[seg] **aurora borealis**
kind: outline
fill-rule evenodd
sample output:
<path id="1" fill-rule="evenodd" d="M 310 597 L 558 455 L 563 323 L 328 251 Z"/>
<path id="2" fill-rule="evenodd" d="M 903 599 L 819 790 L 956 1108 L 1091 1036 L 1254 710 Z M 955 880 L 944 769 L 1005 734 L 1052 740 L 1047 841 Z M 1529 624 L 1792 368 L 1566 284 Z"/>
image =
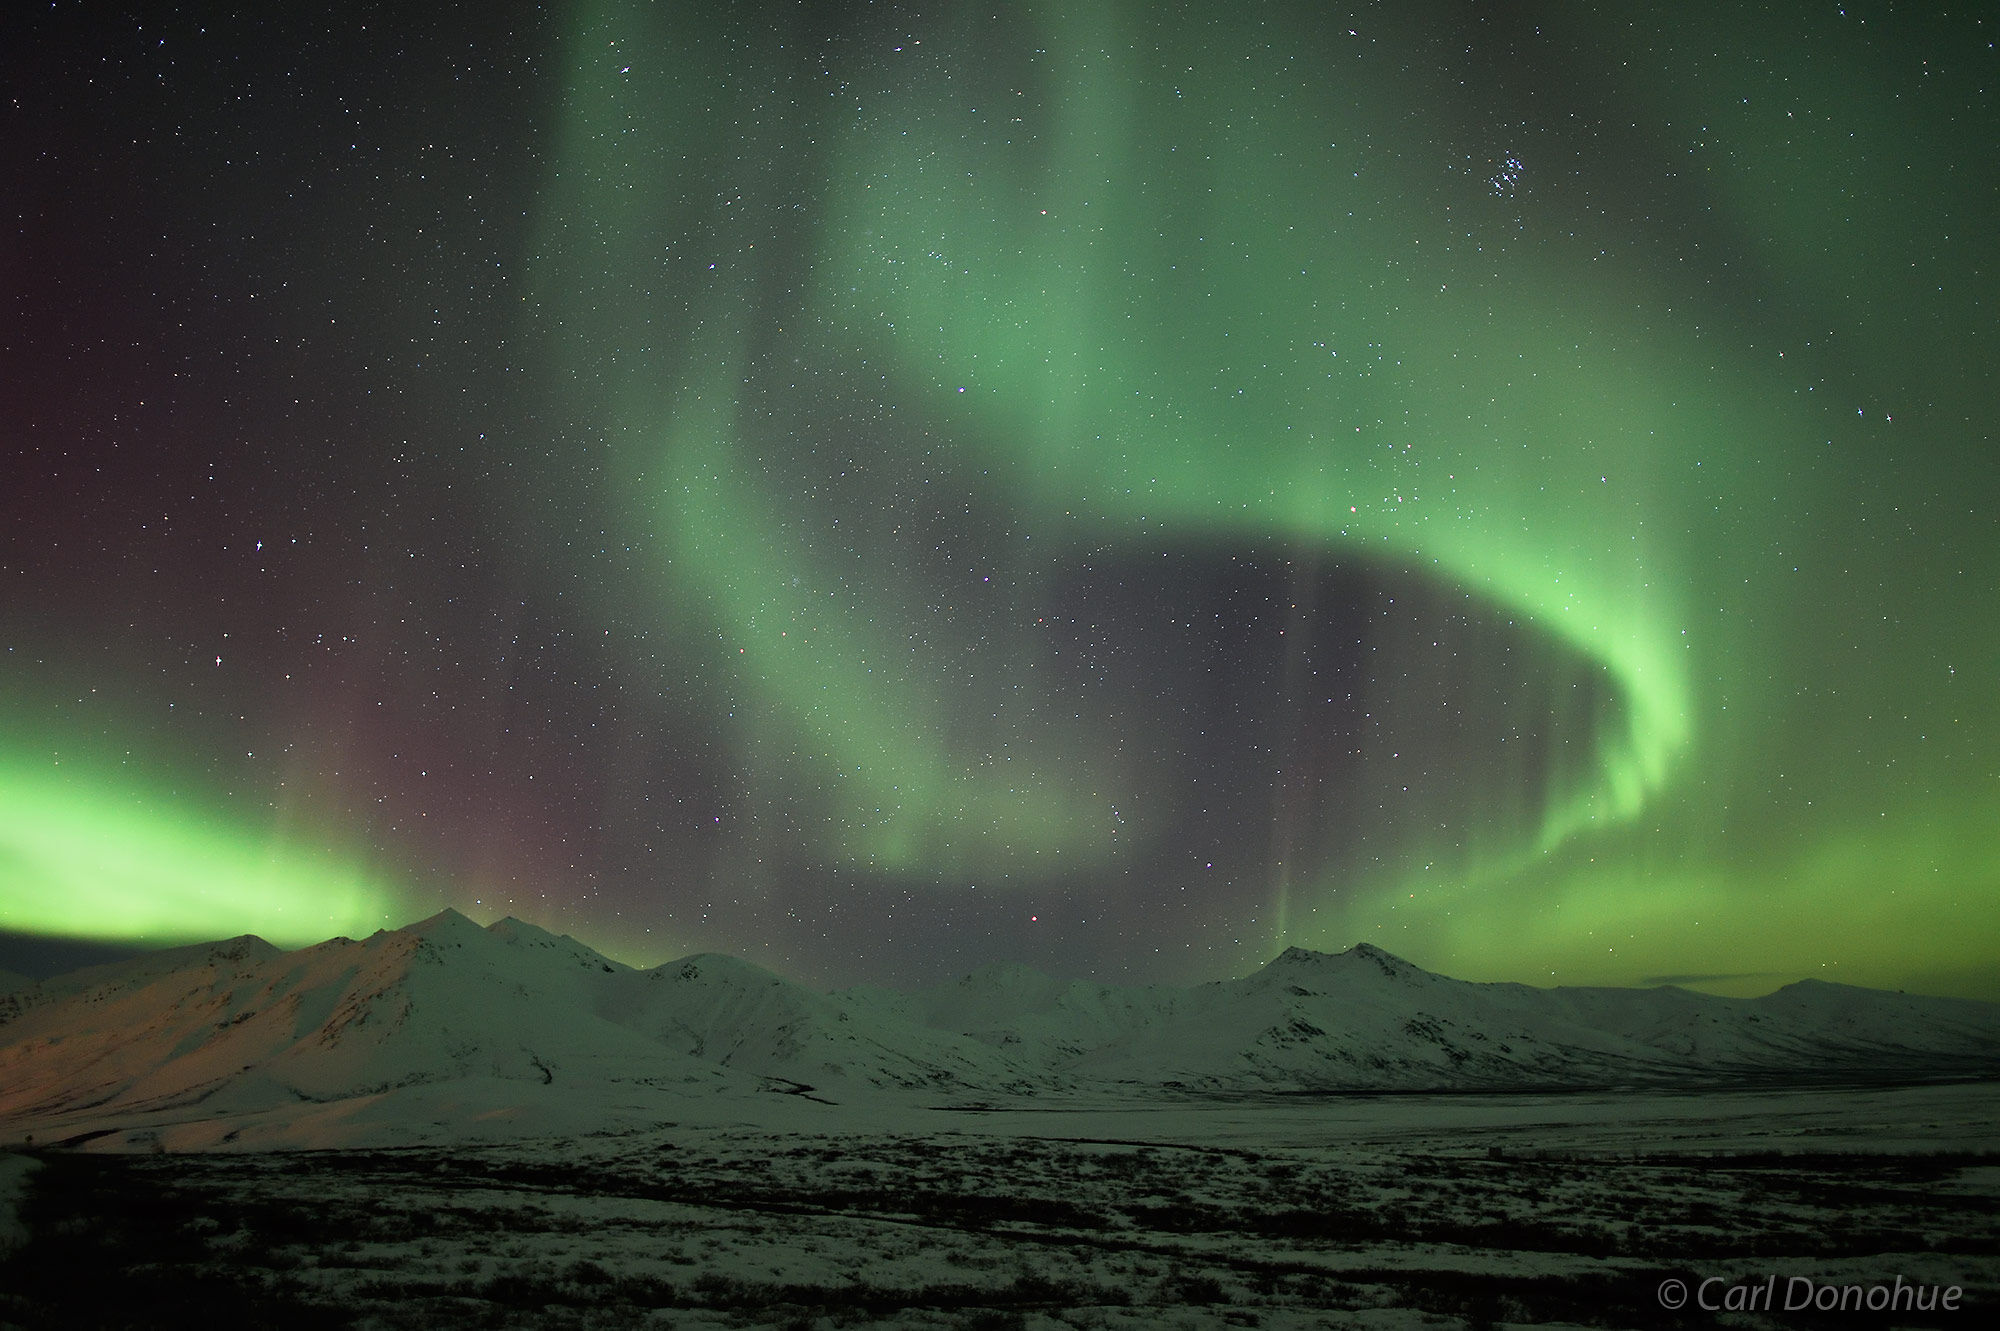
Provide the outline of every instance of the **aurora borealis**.
<path id="1" fill-rule="evenodd" d="M 822 983 L 929 980 L 1003 960 L 1116 981 L 1236 975 L 1289 944 L 1333 950 L 1364 940 L 1461 978 L 1766 989 L 1800 976 L 2000 998 L 2000 474 L 1994 321 L 2000 295 L 2000 73 L 1991 18 L 1886 6 L 1396 5 L 675 6 L 594 0 L 546 6 L 325 7 L 225 22 L 165 6 L 114 14 L 66 4 L 7 22 L 8 313 L 0 369 L 0 930 L 146 947 L 252 931 L 289 945 L 400 924 L 444 906 L 531 919 L 638 964 L 719 949 Z"/>

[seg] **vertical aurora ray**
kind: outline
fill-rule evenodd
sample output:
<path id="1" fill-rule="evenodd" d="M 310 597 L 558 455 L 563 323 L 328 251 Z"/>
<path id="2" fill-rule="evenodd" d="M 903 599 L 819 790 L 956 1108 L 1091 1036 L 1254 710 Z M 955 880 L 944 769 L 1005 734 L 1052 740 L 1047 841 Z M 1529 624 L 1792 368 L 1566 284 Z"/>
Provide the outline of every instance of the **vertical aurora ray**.
<path id="1" fill-rule="evenodd" d="M 729 207 L 767 216 L 784 210 L 776 188 L 727 191 L 711 200 L 660 168 L 715 149 L 723 121 L 754 135 L 778 135 L 783 127 L 757 124 L 745 108 L 759 96 L 755 82 L 629 78 L 634 69 L 700 69 L 714 32 L 659 29 L 651 14 L 612 4 L 583 9 L 568 47 L 573 61 L 563 119 L 564 164 L 546 217 L 541 286 L 550 305 L 591 311 L 560 318 L 550 349 L 570 381 L 589 381 L 592 410 L 610 436 L 618 528 L 651 567 L 642 579 L 651 602 L 701 626 L 718 647 L 706 670 L 712 695 L 754 698 L 723 717 L 754 784 L 807 808 L 816 853 L 881 873 L 996 874 L 1062 856 L 1079 868 L 1102 860 L 1108 823 L 1105 766 L 1069 727 L 1019 725 L 1041 706 L 1035 692 L 1008 685 L 995 701 L 993 678 L 1031 664 L 1017 656 L 976 667 L 995 710 L 977 726 L 961 721 L 966 634 L 951 627 L 919 643 L 907 627 L 935 617 L 935 603 L 979 594 L 934 578 L 897 588 L 828 546 L 845 536 L 797 520 L 803 474 L 770 484 L 775 469 L 750 448 L 744 385 L 754 381 L 752 343 L 773 335 L 741 326 L 768 262 L 751 244 L 722 254 Z M 630 279 L 635 271 L 659 279 L 651 290 Z"/>
<path id="2" fill-rule="evenodd" d="M 1023 781 L 972 760 L 947 737 L 953 726 L 941 651 L 911 655 L 868 640 L 852 626 L 910 615 L 910 608 L 877 603 L 867 592 L 825 587 L 824 562 L 788 543 L 785 522 L 737 471 L 727 442 L 736 437 L 728 411 L 726 387 L 713 383 L 679 401 L 650 445 L 662 469 L 634 476 L 633 491 L 657 497 L 653 518 L 672 566 L 685 571 L 686 591 L 715 610 L 724 647 L 735 643 L 736 676 L 782 720 L 751 742 L 755 751 L 778 752 L 809 769 L 797 775 L 831 789 L 835 834 L 828 848 L 846 860 L 891 873 L 916 868 L 947 874 L 1001 872 L 1021 857 L 1066 853 L 1087 865 L 1105 840 L 1101 821 L 1087 811 L 1085 792 L 1068 787 L 1063 759 L 1075 770 L 1085 761 L 1082 751 L 1040 735 L 1036 776 Z"/>

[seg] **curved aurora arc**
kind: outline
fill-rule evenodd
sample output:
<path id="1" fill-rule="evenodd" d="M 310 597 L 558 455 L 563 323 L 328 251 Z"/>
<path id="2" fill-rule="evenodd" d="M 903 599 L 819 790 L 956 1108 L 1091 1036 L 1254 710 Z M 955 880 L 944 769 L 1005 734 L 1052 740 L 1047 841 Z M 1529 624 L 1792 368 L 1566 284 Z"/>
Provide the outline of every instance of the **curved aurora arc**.
<path id="1" fill-rule="evenodd" d="M 923 598 L 830 575 L 845 545 L 811 513 L 816 446 L 774 459 L 772 381 L 864 366 L 879 415 L 920 419 L 908 432 L 1003 513 L 1014 554 L 997 557 L 1016 586 L 1108 548 L 1232 541 L 1354 558 L 1442 588 L 1603 669 L 1619 706 L 1592 729 L 1587 775 L 1566 785 L 1499 771 L 1533 788 L 1531 815 L 1495 830 L 1441 823 L 1412 800 L 1396 853 L 1333 879 L 1275 875 L 1246 953 L 1374 936 L 1437 967 L 1475 976 L 1629 979 L 1648 972 L 1810 973 L 1869 938 L 1881 967 L 1977 968 L 1984 960 L 1959 914 L 1995 867 L 1973 844 L 1991 796 L 1777 855 L 1720 845 L 1733 794 L 1769 739 L 1725 718 L 1771 718 L 1776 636 L 1763 635 L 1715 552 L 1741 545 L 1742 497 L 1786 485 L 1791 450 L 1825 430 L 1816 409 L 1774 397 L 1751 338 L 1666 270 L 1607 254 L 1582 226 L 1566 245 L 1524 239 L 1536 161 L 1516 158 L 1506 132 L 1431 124 L 1471 164 L 1507 159 L 1508 178 L 1391 147 L 1423 91 L 1361 47 L 1308 79 L 1249 28 L 1147 24 L 1140 9 L 1035 7 L 1031 18 L 828 41 L 811 91 L 826 113 L 773 110 L 804 101 L 778 38 L 758 71 L 727 35 L 615 3 L 575 11 L 556 173 L 543 197 L 538 294 L 563 315 L 556 379 L 591 383 L 630 499 L 620 530 L 657 556 L 659 599 L 715 630 L 720 668 L 757 704 L 742 751 L 784 754 L 779 781 L 837 786 L 819 853 L 929 885 L 995 874 L 1032 886 L 1037 863 L 1106 871 L 1136 843 L 1108 836 L 1124 773 L 1114 736 L 1050 724 L 1025 680 L 1035 652 L 1014 646 L 1011 683 L 981 692 L 1020 762 L 999 779 L 947 722 L 940 649 L 892 669 Z M 1883 901 L 1868 874 L 1953 859 L 1951 886 Z M 781 326 L 745 333 L 750 310 Z"/>
<path id="2" fill-rule="evenodd" d="M 1756 990 L 1798 975 L 1999 995 L 2000 499 L 1990 435 L 1995 198 L 1978 171 L 1993 106 L 1963 17 L 1689 19 L 1682 9 L 1509 15 L 1444 5 L 1338 20 L 1273 9 L 1026 5 L 995 15 L 694 8 L 589 0 L 509 32 L 522 97 L 471 127 L 449 23 L 355 34 L 383 57 L 371 155 L 239 116 L 157 147 L 158 180 L 223 179 L 247 161 L 283 161 L 272 188 L 327 201 L 294 248 L 270 249 L 219 188 L 168 218 L 215 260 L 158 307 L 162 346 L 239 333 L 222 291 L 260 301 L 228 373 L 156 393 L 117 475 L 73 443 L 126 437 L 125 404 L 62 382 L 36 386 L 20 419 L 67 426 L 28 517 L 4 646 L 13 738 L 0 746 L 0 929 L 163 941 L 256 931 L 288 943 L 397 923 L 442 904 L 511 909 L 641 964 L 712 947 L 825 981 L 935 978 L 999 959 L 1121 980 L 1241 974 L 1283 946 L 1372 942 L 1469 979 L 1628 983 L 1669 975 Z M 60 246 L 42 292 L 53 366 L 124 338 L 76 323 Z M 155 506 L 160 479 L 213 446 L 218 500 Z M 344 70 L 299 85 L 299 119 L 347 116 Z"/>

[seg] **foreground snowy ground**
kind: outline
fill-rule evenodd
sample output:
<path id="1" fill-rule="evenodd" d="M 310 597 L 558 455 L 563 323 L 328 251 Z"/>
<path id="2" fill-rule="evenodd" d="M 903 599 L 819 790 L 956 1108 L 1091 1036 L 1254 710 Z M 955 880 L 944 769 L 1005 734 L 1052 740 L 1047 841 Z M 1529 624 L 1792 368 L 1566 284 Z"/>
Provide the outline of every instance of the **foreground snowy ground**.
<path id="1" fill-rule="evenodd" d="M 0 1262 L 0 1325 L 718 1326 L 1183 1327 L 1451 1326 L 1526 1323 L 1589 1326 L 1968 1325 L 2000 1296 L 2000 1084 L 1888 1089 L 1631 1095 L 1370 1097 L 1036 1109 L 847 1109 L 776 1097 L 767 1122 L 685 1121 L 618 1135 L 390 1150 L 179 1155 L 52 1153 L 20 1182 L 28 1240 Z M 1788 1291 L 1893 1284 L 1961 1288 L 1957 1310 L 1836 1316 L 1781 1307 Z M 1717 1314 L 1691 1304 L 1766 1285 L 1775 1276 L 1776 1310 Z M 1691 1306 L 1662 1307 L 1662 1282 L 1678 1279 Z"/>

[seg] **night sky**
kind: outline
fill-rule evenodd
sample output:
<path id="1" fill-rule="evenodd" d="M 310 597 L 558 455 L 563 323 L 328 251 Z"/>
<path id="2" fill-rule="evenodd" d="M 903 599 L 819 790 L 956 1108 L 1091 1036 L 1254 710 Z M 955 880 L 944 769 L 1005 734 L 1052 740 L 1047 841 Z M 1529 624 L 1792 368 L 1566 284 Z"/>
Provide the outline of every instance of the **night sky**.
<path id="1" fill-rule="evenodd" d="M 59 2 L 0 19 L 0 922 L 10 966 L 253 932 L 289 946 L 406 923 L 443 907 L 528 919 L 639 965 L 719 949 L 816 983 L 931 981 L 1003 960 L 1114 982 L 1204 980 L 1245 972 L 1290 943 L 1333 951 L 1364 940 L 1461 978 L 1766 989 L 1800 976 L 2000 998 L 2000 22 L 1977 5 L 1313 4 L 544 4 L 124 6 Z"/>

